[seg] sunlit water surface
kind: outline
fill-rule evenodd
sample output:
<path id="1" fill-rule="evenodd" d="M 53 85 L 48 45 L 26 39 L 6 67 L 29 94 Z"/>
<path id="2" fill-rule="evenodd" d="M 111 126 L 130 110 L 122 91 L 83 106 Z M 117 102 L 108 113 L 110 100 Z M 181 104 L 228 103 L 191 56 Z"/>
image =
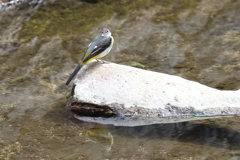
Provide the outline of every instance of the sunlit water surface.
<path id="1" fill-rule="evenodd" d="M 240 88 L 240 9 L 240 1 L 224 0 L 184 0 L 158 1 L 154 0 L 138 1 L 106 1 L 95 3 L 89 3 L 71 0 L 67 1 L 46 1 L 30 3 L 28 1 L 11 8 L 2 8 L 0 15 L 0 70 L 1 74 L 0 81 L 0 159 L 152 159 L 164 159 L 168 160 L 181 159 L 240 159 L 240 132 L 239 117 L 225 117 L 207 120 L 133 127 L 117 127 L 109 125 L 105 126 L 93 123 L 82 122 L 73 118 L 72 114 L 66 106 L 66 97 L 72 87 L 64 84 L 70 74 L 76 66 L 78 58 L 80 58 L 86 47 L 101 28 L 106 27 L 112 31 L 115 42 L 111 53 L 104 59 L 111 62 L 128 65 L 159 72 L 181 76 L 187 79 L 196 81 L 214 88 L 229 90 L 235 90 Z"/>

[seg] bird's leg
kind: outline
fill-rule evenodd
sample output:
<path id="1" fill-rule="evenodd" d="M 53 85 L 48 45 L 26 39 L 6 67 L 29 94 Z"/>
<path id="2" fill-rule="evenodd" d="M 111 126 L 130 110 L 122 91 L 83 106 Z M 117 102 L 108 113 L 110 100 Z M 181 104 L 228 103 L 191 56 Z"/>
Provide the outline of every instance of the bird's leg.
<path id="1" fill-rule="evenodd" d="M 96 61 L 102 63 L 100 64 L 105 64 L 103 63 L 108 64 L 111 62 L 109 62 L 98 59 L 96 59 Z"/>

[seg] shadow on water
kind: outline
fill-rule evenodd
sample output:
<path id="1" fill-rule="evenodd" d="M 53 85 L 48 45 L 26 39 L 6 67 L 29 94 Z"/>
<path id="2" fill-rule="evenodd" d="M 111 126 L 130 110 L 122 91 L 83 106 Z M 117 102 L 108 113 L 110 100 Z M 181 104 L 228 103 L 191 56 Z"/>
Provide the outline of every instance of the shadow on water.
<path id="1" fill-rule="evenodd" d="M 191 122 L 170 123 L 166 124 L 158 124 L 141 126 L 129 127 L 121 126 L 105 125 L 105 126 L 113 136 L 113 137 L 118 136 L 127 138 L 131 139 L 132 138 L 142 139 L 148 141 L 148 140 L 161 139 L 169 140 L 179 142 L 189 143 L 197 145 L 208 146 L 219 148 L 234 150 L 240 150 L 240 132 L 230 128 L 226 125 L 233 125 L 238 126 L 240 123 L 239 121 L 231 121 L 235 118 L 221 118 L 223 119 L 210 120 L 206 120 Z M 93 129 L 105 127 L 99 124 L 95 123 L 79 121 L 79 120 L 74 118 L 70 118 L 70 120 L 73 124 L 81 127 L 85 129 Z M 225 126 L 220 124 L 223 124 L 226 123 Z"/>
<path id="2" fill-rule="evenodd" d="M 109 131 L 114 135 L 125 137 L 137 138 L 146 140 L 163 139 L 167 139 L 173 141 L 188 143 L 205 146 L 209 146 L 217 148 L 221 148 L 235 150 L 240 150 L 240 133 L 232 129 L 218 127 L 213 124 L 196 124 L 189 122 L 183 122 L 179 123 L 160 124 L 144 126 L 130 127 L 108 127 Z"/>
<path id="3" fill-rule="evenodd" d="M 239 117 L 227 118 L 223 118 L 211 120 L 206 120 L 190 122 L 186 122 L 165 124 L 159 124 L 142 126 L 132 127 L 123 127 L 108 125 L 103 126 L 96 123 L 85 122 L 72 118 L 69 119 L 72 123 L 82 129 L 82 135 L 89 139 L 105 146 L 106 153 L 102 156 L 107 158 L 114 157 L 117 159 L 123 156 L 134 159 L 143 153 L 142 158 L 152 159 L 156 158 L 171 159 L 186 158 L 193 157 L 202 159 L 214 157 L 218 159 L 222 159 L 239 158 L 240 144 Z M 85 146 L 81 147 L 85 149 Z"/>

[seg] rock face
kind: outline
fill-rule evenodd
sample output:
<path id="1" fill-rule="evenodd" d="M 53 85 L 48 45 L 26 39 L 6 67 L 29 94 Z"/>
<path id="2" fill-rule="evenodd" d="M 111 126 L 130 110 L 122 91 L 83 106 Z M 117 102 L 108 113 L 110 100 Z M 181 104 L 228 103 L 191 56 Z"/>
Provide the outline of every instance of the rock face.
<path id="1" fill-rule="evenodd" d="M 190 81 L 176 76 L 144 70 L 112 63 L 106 64 L 101 64 L 93 61 L 81 69 L 77 77 L 74 82 L 75 85 L 73 89 L 71 101 L 72 110 L 78 111 L 76 104 L 78 104 L 81 109 L 81 104 L 85 104 L 83 108 L 94 111 L 94 107 L 85 107 L 86 103 L 91 105 L 104 106 L 102 111 L 106 113 L 106 106 L 108 106 L 111 113 L 110 115 L 114 115 L 118 117 L 146 117 L 143 119 L 160 117 L 192 115 L 197 116 L 229 115 L 234 114 L 240 114 L 240 90 L 236 91 L 222 91 L 205 86 L 196 82 Z M 82 112 L 81 116 L 89 116 L 89 114 L 86 115 Z M 112 123 L 108 121 L 107 123 Z"/>

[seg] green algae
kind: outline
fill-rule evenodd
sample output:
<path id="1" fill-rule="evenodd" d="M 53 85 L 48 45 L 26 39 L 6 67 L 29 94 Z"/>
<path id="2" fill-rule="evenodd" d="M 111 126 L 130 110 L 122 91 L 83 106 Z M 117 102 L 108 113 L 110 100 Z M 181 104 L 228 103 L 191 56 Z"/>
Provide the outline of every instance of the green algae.
<path id="1" fill-rule="evenodd" d="M 94 26 L 105 20 L 109 19 L 111 17 L 115 14 L 117 18 L 123 18 L 129 13 L 137 8 L 142 8 L 150 5 L 152 1 L 151 0 L 143 1 L 140 0 L 136 1 L 127 0 L 115 1 L 106 0 L 101 2 L 92 4 L 80 2 L 81 1 L 56 1 L 56 2 L 41 6 L 36 12 L 32 18 L 24 24 L 20 33 L 21 41 L 24 42 L 36 36 L 42 37 L 46 38 L 54 36 L 60 36 L 64 40 L 75 39 L 77 35 L 82 34 L 90 30 Z"/>
<path id="2" fill-rule="evenodd" d="M 162 20 L 171 21 L 175 21 L 176 15 L 184 9 L 198 5 L 199 0 L 183 0 L 176 2 L 177 4 L 174 8 L 172 4 L 174 0 L 169 1 L 145 0 L 138 0 L 134 1 L 130 0 L 121 0 L 117 1 L 105 0 L 98 3 L 86 3 L 79 1 L 73 0 L 71 1 L 57 1 L 46 5 L 42 5 L 36 12 L 32 18 L 24 24 L 20 33 L 21 41 L 25 42 L 37 36 L 44 38 L 49 38 L 53 36 L 59 36 L 65 41 L 76 38 L 80 34 L 82 34 L 88 31 L 94 26 L 105 20 L 107 20 L 113 16 L 119 19 L 122 19 L 131 14 L 131 17 L 135 17 L 142 13 L 140 9 L 148 9 L 155 6 L 163 6 L 164 8 L 159 11 L 154 18 L 153 21 L 157 22 Z"/>
<path id="3" fill-rule="evenodd" d="M 185 10 L 189 9 L 190 8 L 194 8 L 202 1 L 200 0 L 178 0 L 180 1 L 173 0 L 170 0 L 166 1 L 162 1 L 161 5 L 163 6 L 156 14 L 153 19 L 154 22 L 159 23 L 163 21 L 165 21 L 169 23 L 173 24 L 177 23 L 178 17 L 177 15 Z"/>
<path id="4" fill-rule="evenodd" d="M 82 34 L 90 30 L 94 26 L 105 20 L 109 19 L 115 14 L 117 18 L 123 18 L 129 13 L 137 8 L 142 8 L 150 5 L 152 1 L 151 0 L 143 1 L 140 0 L 136 1 L 132 1 L 128 0 L 124 1 L 115 1 L 111 2 L 106 0 L 98 3 L 91 4 L 78 1 L 56 1 L 56 2 L 41 6 L 36 12 L 32 18 L 24 24 L 20 33 L 21 41 L 24 42 L 36 36 L 42 37 L 46 38 L 54 36 L 60 36 L 64 40 L 75 39 L 77 35 Z"/>
<path id="5" fill-rule="evenodd" d="M 119 64 L 126 65 L 139 68 L 145 69 L 146 67 L 146 66 L 142 64 L 135 61 L 130 61 L 126 62 L 123 62 Z"/>
<path id="6" fill-rule="evenodd" d="M 83 3 L 79 1 L 66 1 L 62 2 L 58 1 L 53 3 L 49 4 L 38 9 L 30 21 L 26 22 L 23 27 L 20 33 L 21 41 L 24 42 L 36 36 L 42 37 L 46 38 L 54 36 L 60 36 L 64 40 L 68 40 L 76 37 L 77 35 L 82 34 L 89 30 L 92 27 L 102 21 L 110 18 L 113 14 L 111 8 L 104 3 L 93 4 Z"/>

